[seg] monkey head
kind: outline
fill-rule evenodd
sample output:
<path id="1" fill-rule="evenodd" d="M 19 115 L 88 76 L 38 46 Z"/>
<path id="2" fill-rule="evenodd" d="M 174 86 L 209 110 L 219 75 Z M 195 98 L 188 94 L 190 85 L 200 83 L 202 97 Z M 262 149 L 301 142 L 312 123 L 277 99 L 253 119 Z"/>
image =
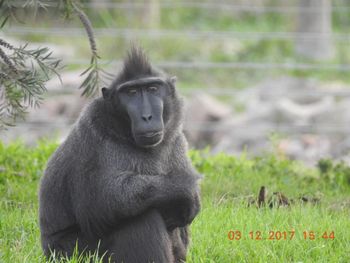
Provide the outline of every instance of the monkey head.
<path id="1" fill-rule="evenodd" d="M 110 88 L 102 88 L 103 99 L 112 101 L 113 108 L 125 117 L 129 124 L 131 134 L 136 145 L 142 147 L 154 147 L 161 143 L 164 137 L 166 131 L 165 127 L 169 121 L 171 109 L 169 109 L 171 103 L 169 100 L 174 94 L 174 85 L 176 78 L 174 77 L 169 78 L 162 73 L 151 67 L 142 51 L 137 49 L 132 49 L 128 57 L 124 62 L 124 68 Z"/>

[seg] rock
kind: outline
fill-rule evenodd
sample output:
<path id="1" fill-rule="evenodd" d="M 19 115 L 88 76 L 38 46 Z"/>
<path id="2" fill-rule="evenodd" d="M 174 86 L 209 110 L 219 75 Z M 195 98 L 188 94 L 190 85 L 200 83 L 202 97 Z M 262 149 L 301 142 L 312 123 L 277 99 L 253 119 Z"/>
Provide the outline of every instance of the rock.
<path id="1" fill-rule="evenodd" d="M 73 94 L 69 95 L 57 95 L 49 97 L 45 99 L 40 107 L 34 109 L 30 109 L 27 117 L 27 121 L 37 121 L 46 122 L 50 123 L 53 120 L 61 119 L 65 119 L 70 122 L 74 122 L 79 115 L 82 109 L 87 102 L 89 100 L 84 97 L 81 97 L 78 91 Z"/>
<path id="2" fill-rule="evenodd" d="M 302 160 L 310 165 L 314 165 L 316 161 L 322 158 L 329 157 L 331 146 L 331 141 L 326 137 L 317 135 L 306 134 L 299 136 L 293 136 L 293 138 L 284 139 L 279 142 L 277 146 L 278 151 L 291 159 Z"/>
<path id="3" fill-rule="evenodd" d="M 77 91 L 81 84 L 84 79 L 84 76 L 81 76 L 81 71 L 74 71 L 72 72 L 65 72 L 60 74 L 60 79 L 56 76 L 51 79 L 46 83 L 46 87 L 48 91 L 65 92 L 70 91 Z"/>
<path id="4" fill-rule="evenodd" d="M 309 122 L 311 118 L 315 118 L 320 115 L 327 112 L 333 108 L 335 103 L 333 97 L 327 96 L 318 101 L 307 104 L 302 104 L 295 102 L 288 98 L 281 98 L 277 103 L 277 113 L 280 117 L 279 116 L 279 120 L 284 120 L 291 123 L 297 123 L 304 124 Z"/>
<path id="5" fill-rule="evenodd" d="M 313 98 L 319 99 L 322 95 L 314 92 L 316 88 L 318 83 L 316 81 L 308 79 L 295 78 L 287 76 L 283 76 L 278 78 L 272 79 L 268 79 L 251 88 L 259 97 L 261 101 L 268 102 L 273 102 L 281 98 L 286 97 L 291 99 L 297 102 L 303 102 L 307 97 L 310 101 L 310 98 L 315 99 Z"/>
<path id="6" fill-rule="evenodd" d="M 317 115 L 312 118 L 313 123 L 316 123 L 320 125 L 325 125 L 336 128 L 343 128 L 349 126 L 346 124 L 350 123 L 350 98 L 345 98 L 347 99 L 342 99 L 337 101 L 337 103 L 333 103 L 333 106 L 328 108 L 327 110 Z M 349 129 L 344 131 L 344 133 L 350 133 L 350 127 Z"/>
<path id="7" fill-rule="evenodd" d="M 187 101 L 184 127 L 186 134 L 188 138 L 194 145 L 198 146 L 210 143 L 214 135 L 217 126 L 219 126 L 218 124 L 231 115 L 232 111 L 230 108 L 213 97 L 202 93 L 197 93 L 199 94 L 194 94 L 192 98 L 188 101 Z"/>
<path id="8" fill-rule="evenodd" d="M 222 134 L 216 134 L 215 141 L 217 143 L 212 146 L 212 152 L 214 153 L 225 152 L 233 154 L 238 154 L 246 150 L 254 155 L 262 152 L 267 149 L 268 143 L 268 137 L 271 132 L 272 128 L 270 124 L 264 121 L 256 122 L 252 125 L 252 123 L 248 122 L 244 125 L 231 126 L 227 126 L 227 127 Z"/>

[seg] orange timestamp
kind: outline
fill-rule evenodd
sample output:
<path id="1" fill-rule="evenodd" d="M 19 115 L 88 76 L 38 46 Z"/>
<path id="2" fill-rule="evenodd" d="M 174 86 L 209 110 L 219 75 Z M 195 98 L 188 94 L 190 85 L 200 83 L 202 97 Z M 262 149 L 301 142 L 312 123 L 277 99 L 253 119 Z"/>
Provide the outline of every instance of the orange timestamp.
<path id="1" fill-rule="evenodd" d="M 293 240 L 296 236 L 296 230 L 284 231 L 251 231 L 244 233 L 239 230 L 229 230 L 227 236 L 230 241 L 245 239 L 258 240 L 256 241 L 263 240 Z M 301 234 L 301 239 L 308 240 L 323 239 L 327 240 L 331 240 L 335 239 L 334 231 L 315 232 L 311 230 L 309 231 L 304 230 Z"/>

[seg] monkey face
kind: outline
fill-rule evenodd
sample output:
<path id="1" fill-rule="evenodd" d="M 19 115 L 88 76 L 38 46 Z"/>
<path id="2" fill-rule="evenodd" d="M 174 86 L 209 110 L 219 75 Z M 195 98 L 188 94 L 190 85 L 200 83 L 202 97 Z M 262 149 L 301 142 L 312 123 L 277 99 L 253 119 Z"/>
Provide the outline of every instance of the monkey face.
<path id="1" fill-rule="evenodd" d="M 115 127 L 116 130 L 120 129 L 124 135 L 129 139 L 131 134 L 133 140 L 137 146 L 144 147 L 153 147 L 161 143 L 165 139 L 166 140 L 176 129 L 180 125 L 181 113 L 180 101 L 177 97 L 175 87 L 176 77 L 169 77 L 164 73 L 152 67 L 144 53 L 140 50 L 136 49 L 132 49 L 125 60 L 122 70 L 109 88 L 102 88 L 103 98 L 106 100 L 109 113 L 114 116 L 116 122 L 114 126 L 120 124 L 120 127 Z"/>
<path id="2" fill-rule="evenodd" d="M 123 85 L 117 90 L 118 103 L 126 114 L 130 122 L 131 131 L 135 142 L 138 146 L 145 147 L 153 147 L 162 142 L 164 134 L 164 124 L 163 111 L 164 99 L 167 95 L 168 88 L 166 83 L 157 82 L 145 83 L 142 80 L 139 84 L 133 82 L 132 85 Z"/>

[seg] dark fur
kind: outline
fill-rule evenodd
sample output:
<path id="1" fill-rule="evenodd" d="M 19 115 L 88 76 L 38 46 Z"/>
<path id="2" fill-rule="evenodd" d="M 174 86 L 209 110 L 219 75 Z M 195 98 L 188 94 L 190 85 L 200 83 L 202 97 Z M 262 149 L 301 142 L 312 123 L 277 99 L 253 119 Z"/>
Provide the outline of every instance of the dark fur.
<path id="1" fill-rule="evenodd" d="M 198 183 L 199 176 L 186 156 L 187 144 L 181 128 L 182 114 L 182 103 L 177 94 L 173 81 L 168 78 L 168 84 L 172 91 L 164 101 L 163 119 L 164 123 L 164 137 L 161 143 L 152 148 L 140 148 L 133 142 L 129 121 L 124 112 L 107 99 L 101 98 L 96 99 L 86 108 L 63 144 L 58 148 L 49 161 L 40 188 L 40 225 L 42 245 L 45 255 L 49 256 L 52 250 L 58 254 L 71 256 L 77 242 L 80 252 L 97 250 L 99 241 L 100 254 L 107 253 L 105 258 L 111 257 L 112 261 L 129 263 L 140 262 L 180 262 L 185 260 L 188 243 L 188 226 L 200 210 Z M 132 49 L 124 63 L 124 67 L 110 88 L 104 91 L 107 96 L 113 94 L 115 87 L 126 81 L 147 76 L 166 76 L 161 72 L 153 69 L 140 49 Z"/>
<path id="2" fill-rule="evenodd" d="M 150 64 L 147 58 L 142 50 L 137 48 L 133 47 L 129 53 L 123 64 L 123 68 L 116 80 L 115 83 L 121 83 L 144 76 L 153 76 L 164 75 L 160 71 L 153 68 Z"/>

